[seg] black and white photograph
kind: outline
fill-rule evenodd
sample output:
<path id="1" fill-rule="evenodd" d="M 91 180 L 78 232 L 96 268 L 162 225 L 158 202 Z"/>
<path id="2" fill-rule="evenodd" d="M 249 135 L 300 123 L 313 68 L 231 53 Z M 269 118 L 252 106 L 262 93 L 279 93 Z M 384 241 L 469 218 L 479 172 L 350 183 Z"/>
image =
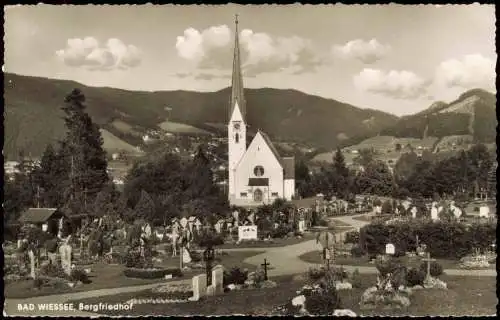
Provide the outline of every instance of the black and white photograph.
<path id="1" fill-rule="evenodd" d="M 4 316 L 124 317 L 129 316 L 471 316 L 496 316 L 498 303 L 496 259 L 497 203 L 496 27 L 495 4 L 443 5 L 431 4 L 331 5 L 288 4 L 244 5 L 230 3 L 222 5 L 49 5 L 4 5 L 4 62 L 2 68 L 4 87 L 3 199 Z"/>

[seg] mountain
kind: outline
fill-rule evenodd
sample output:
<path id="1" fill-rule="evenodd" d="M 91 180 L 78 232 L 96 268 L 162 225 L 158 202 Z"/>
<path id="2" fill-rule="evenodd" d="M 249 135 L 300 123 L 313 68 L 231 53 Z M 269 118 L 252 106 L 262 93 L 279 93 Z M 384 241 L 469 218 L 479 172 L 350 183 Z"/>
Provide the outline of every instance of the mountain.
<path id="1" fill-rule="evenodd" d="M 137 147 L 142 141 L 142 135 L 152 129 L 158 130 L 161 123 L 163 127 L 179 127 L 183 125 L 183 130 L 191 126 L 200 130 L 220 134 L 224 132 L 227 119 L 230 92 L 229 88 L 214 92 L 168 91 L 149 92 L 133 91 L 103 87 L 89 87 L 73 81 L 24 76 L 6 73 L 4 77 L 5 127 L 4 155 L 8 158 L 16 157 L 20 149 L 34 156 L 40 155 L 47 144 L 61 138 L 65 131 L 60 108 L 66 95 L 74 88 L 80 88 L 86 97 L 87 110 L 94 120 L 104 130 L 127 143 Z M 354 106 L 333 100 L 310 95 L 295 90 L 263 89 L 249 89 L 245 91 L 248 109 L 247 118 L 252 132 L 260 128 L 277 141 L 301 142 L 316 147 L 335 148 L 339 143 L 358 136 L 372 135 L 384 128 L 397 122 L 397 117 L 380 111 L 358 108 Z M 167 119 L 173 123 L 165 124 Z"/>
<path id="2" fill-rule="evenodd" d="M 399 137 L 412 138 L 421 138 L 429 136 L 440 138 L 451 136 L 471 135 L 474 141 L 486 143 L 496 142 L 496 128 L 497 124 L 496 115 L 496 95 L 481 89 L 473 89 L 462 94 L 454 101 L 450 103 L 438 102 L 433 104 L 427 109 L 413 115 L 402 117 L 393 125 L 381 130 L 380 135 Z"/>

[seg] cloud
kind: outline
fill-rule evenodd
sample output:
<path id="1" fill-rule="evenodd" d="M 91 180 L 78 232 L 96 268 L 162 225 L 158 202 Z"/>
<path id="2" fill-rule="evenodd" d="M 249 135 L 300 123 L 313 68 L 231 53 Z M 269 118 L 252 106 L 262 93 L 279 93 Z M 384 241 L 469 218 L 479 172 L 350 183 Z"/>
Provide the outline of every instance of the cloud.
<path id="1" fill-rule="evenodd" d="M 209 68 L 219 66 L 221 65 L 227 67 L 231 65 L 230 54 L 228 50 L 231 42 L 231 31 L 227 25 L 222 25 L 218 26 L 214 26 L 201 31 L 201 32 L 193 28 L 189 28 L 185 30 L 183 36 L 178 36 L 175 47 L 179 56 L 184 59 L 193 62 L 198 68 Z"/>
<path id="2" fill-rule="evenodd" d="M 388 72 L 376 69 L 364 68 L 359 74 L 355 75 L 353 79 L 355 87 L 360 90 L 399 99 L 415 99 L 423 97 L 427 94 L 427 89 L 429 85 L 429 82 L 421 78 L 411 71 L 402 71 L 392 70 Z"/>
<path id="3" fill-rule="evenodd" d="M 435 75 L 435 81 L 438 85 L 450 88 L 455 87 L 466 89 L 476 88 L 493 89 L 495 88 L 496 71 L 496 62 L 492 59 L 487 58 L 479 54 L 464 55 L 461 59 L 451 59 L 443 62 L 437 67 Z"/>
<path id="4" fill-rule="evenodd" d="M 216 79 L 228 79 L 232 78 L 230 72 L 222 72 L 219 70 L 210 70 L 206 71 L 202 71 L 184 72 L 179 72 L 172 75 L 174 77 L 182 79 L 189 78 L 195 80 L 200 80 L 204 81 Z"/>
<path id="5" fill-rule="evenodd" d="M 141 52 L 136 46 L 124 44 L 121 40 L 114 38 L 109 39 L 104 46 L 100 46 L 98 40 L 92 37 L 87 37 L 83 39 L 75 38 L 68 40 L 66 48 L 61 50 L 56 51 L 56 56 L 63 61 L 66 65 L 74 67 L 85 67 L 91 70 L 98 70 L 103 71 L 116 69 L 120 69 L 124 70 L 138 66 L 141 61 Z"/>
<path id="6" fill-rule="evenodd" d="M 244 73 L 246 77 L 253 77 L 262 73 L 279 71 L 286 68 L 295 67 L 297 73 L 309 72 L 321 63 L 321 59 L 315 54 L 309 41 L 299 37 L 273 37 L 266 33 L 256 33 L 246 28 L 240 34 L 240 50 Z M 183 36 L 177 36 L 176 47 L 179 57 L 192 62 L 197 69 L 209 69 L 228 70 L 232 68 L 233 52 L 233 42 L 230 28 L 226 25 L 221 25 L 208 28 L 201 31 L 191 28 L 185 30 Z"/>
<path id="7" fill-rule="evenodd" d="M 340 46 L 335 44 L 332 48 L 332 52 L 336 55 L 345 58 L 355 59 L 360 61 L 365 64 L 372 64 L 380 60 L 386 56 L 390 52 L 391 48 L 390 46 L 379 43 L 376 39 L 372 39 L 369 41 L 359 39 L 358 39 L 347 42 L 346 44 Z"/>

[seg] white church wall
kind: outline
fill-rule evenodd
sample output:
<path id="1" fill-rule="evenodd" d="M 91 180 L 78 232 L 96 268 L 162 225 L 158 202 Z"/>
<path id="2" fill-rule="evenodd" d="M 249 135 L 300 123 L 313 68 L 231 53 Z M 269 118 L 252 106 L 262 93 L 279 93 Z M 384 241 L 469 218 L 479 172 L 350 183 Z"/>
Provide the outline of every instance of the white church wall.
<path id="1" fill-rule="evenodd" d="M 285 179 L 284 184 L 284 197 L 285 199 L 291 201 L 295 193 L 295 180 L 293 179 Z"/>
<path id="2" fill-rule="evenodd" d="M 283 197 L 284 190 L 283 179 L 283 170 L 280 164 L 260 134 L 257 134 L 244 155 L 236 170 L 235 177 L 235 199 L 239 199 L 247 201 L 253 202 L 253 193 L 258 188 L 262 190 L 264 203 L 272 203 L 276 198 Z M 252 187 L 248 186 L 249 178 L 269 178 L 269 187 Z M 254 169 L 258 164 L 264 168 L 264 175 L 260 177 L 255 176 Z M 246 193 L 246 197 L 242 197 L 240 193 Z"/>

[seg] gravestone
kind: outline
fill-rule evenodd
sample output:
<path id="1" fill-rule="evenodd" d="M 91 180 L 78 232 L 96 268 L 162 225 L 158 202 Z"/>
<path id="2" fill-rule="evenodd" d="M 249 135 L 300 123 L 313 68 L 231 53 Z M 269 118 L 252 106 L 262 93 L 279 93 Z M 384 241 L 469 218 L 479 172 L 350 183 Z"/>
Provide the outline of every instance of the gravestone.
<path id="1" fill-rule="evenodd" d="M 193 297 L 190 299 L 193 301 L 198 301 L 199 299 L 207 294 L 207 278 L 206 274 L 201 274 L 193 277 L 192 279 L 193 293 Z"/>
<path id="2" fill-rule="evenodd" d="M 427 279 L 431 277 L 430 270 L 431 261 L 432 262 L 437 260 L 435 259 L 431 259 L 430 254 L 431 253 L 427 253 L 427 257 L 421 260 L 427 263 L 427 268 L 426 277 Z"/>
<path id="3" fill-rule="evenodd" d="M 195 228 L 197 232 L 201 232 L 202 223 L 201 222 L 199 219 L 196 219 L 194 223 Z"/>
<path id="4" fill-rule="evenodd" d="M 258 230 L 257 226 L 251 225 L 245 225 L 247 226 L 242 226 L 238 227 L 238 239 L 239 241 L 244 240 L 257 240 L 258 238 L 257 236 Z"/>
<path id="5" fill-rule="evenodd" d="M 392 243 L 388 243 L 387 245 L 386 243 L 386 254 L 389 255 L 394 255 L 395 253 L 395 247 Z"/>
<path id="6" fill-rule="evenodd" d="M 224 222 L 223 220 L 218 220 L 215 224 L 214 226 L 217 233 L 220 234 L 222 231 L 222 226 Z"/>
<path id="7" fill-rule="evenodd" d="M 488 206 L 483 206 L 481 207 L 480 208 L 479 213 L 479 217 L 482 218 L 489 218 L 489 215 L 490 211 Z"/>
<path id="8" fill-rule="evenodd" d="M 439 220 L 438 211 L 437 207 L 433 205 L 431 209 L 431 219 L 434 221 Z"/>
<path id="9" fill-rule="evenodd" d="M 412 218 L 415 219 L 416 219 L 418 210 L 415 206 L 414 207 L 413 206 L 411 210 Z"/>
<path id="10" fill-rule="evenodd" d="M 305 231 L 305 220 L 302 219 L 298 221 L 298 232 L 300 233 L 304 233 Z"/>
<path id="11" fill-rule="evenodd" d="M 180 224 L 182 228 L 186 228 L 188 223 L 188 218 L 187 220 L 185 217 L 181 218 L 180 223 Z"/>
<path id="12" fill-rule="evenodd" d="M 380 206 L 375 206 L 374 209 L 374 213 L 377 214 L 381 214 L 382 212 L 382 207 Z"/>
<path id="13" fill-rule="evenodd" d="M 221 265 L 216 265 L 212 270 L 212 283 L 207 289 L 207 294 L 211 295 L 215 295 L 223 293 L 223 266 Z"/>
<path id="14" fill-rule="evenodd" d="M 33 251 L 34 250 L 29 250 L 28 255 L 29 255 L 30 263 L 30 274 L 31 278 L 36 279 L 36 272 L 35 267 L 36 269 L 36 262 L 35 255 Z"/>
<path id="15" fill-rule="evenodd" d="M 235 227 L 238 227 L 239 223 L 239 211 L 237 210 L 236 209 L 233 213 L 234 223 Z"/>
<path id="16" fill-rule="evenodd" d="M 189 251 L 185 248 L 181 251 L 183 252 L 182 255 L 182 262 L 188 264 L 186 263 L 191 263 L 192 261 L 191 255 L 190 255 Z"/>
<path id="17" fill-rule="evenodd" d="M 60 247 L 61 265 L 64 271 L 67 275 L 71 275 L 71 268 L 72 262 L 71 258 L 72 254 L 72 248 L 69 244 L 64 244 Z"/>

